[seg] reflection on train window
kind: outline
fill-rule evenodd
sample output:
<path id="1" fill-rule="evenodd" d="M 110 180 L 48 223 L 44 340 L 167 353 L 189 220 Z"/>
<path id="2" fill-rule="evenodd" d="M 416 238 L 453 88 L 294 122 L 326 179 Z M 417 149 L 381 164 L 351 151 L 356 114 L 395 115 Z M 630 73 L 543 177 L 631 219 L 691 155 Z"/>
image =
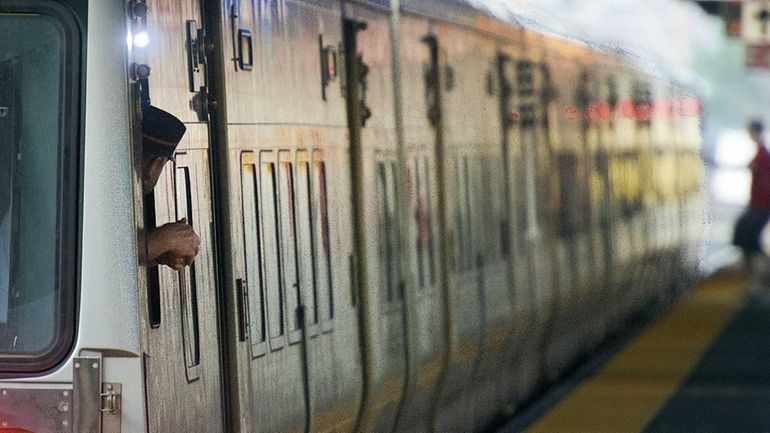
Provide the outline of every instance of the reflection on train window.
<path id="1" fill-rule="evenodd" d="M 396 217 L 394 163 L 390 162 L 378 162 L 377 167 L 377 174 L 379 223 L 380 247 L 379 251 L 380 263 L 380 274 L 385 282 L 387 290 L 387 301 L 390 302 L 402 298 L 399 288 L 400 280 L 398 257 L 398 233 Z"/>
<path id="2" fill-rule="evenodd" d="M 68 349 L 74 329 L 74 267 L 76 254 L 73 241 L 77 234 L 75 212 L 77 208 L 76 185 L 77 174 L 73 154 L 78 148 L 72 121 L 76 113 L 67 110 L 69 95 L 77 95 L 76 65 L 72 64 L 71 50 L 78 45 L 65 23 L 44 14 L 0 15 L 0 142 L 0 359 L 3 364 L 7 353 L 11 369 L 46 369 Z"/>
<path id="3" fill-rule="evenodd" d="M 319 315 L 325 322 L 334 319 L 334 302 L 331 267 L 331 259 L 327 194 L 327 183 L 325 162 L 321 160 L 321 152 L 316 150 L 313 154 L 312 205 L 313 218 L 316 267 L 315 270 L 317 291 L 321 300 L 319 307 L 320 311 Z"/>
<path id="4" fill-rule="evenodd" d="M 278 220 L 275 163 L 265 160 L 271 157 L 270 152 L 263 152 L 261 156 L 260 168 L 261 203 L 263 254 L 263 281 L 267 298 L 268 325 L 272 348 L 281 347 L 282 341 L 277 339 L 284 334 L 284 302 L 280 277 L 280 254 L 278 236 L 279 224 Z"/>
<path id="5" fill-rule="evenodd" d="M 179 276 L 182 326 L 184 349 L 185 364 L 189 368 L 199 365 L 200 361 L 200 354 L 198 308 L 197 284 L 196 279 L 196 264 L 194 263 L 180 271 Z M 196 222 L 193 216 L 192 192 L 191 188 L 189 167 L 184 167 L 177 165 L 175 180 L 176 212 L 176 219 L 186 218 L 188 224 L 193 226 Z"/>
<path id="6" fill-rule="evenodd" d="M 280 215 L 279 219 L 280 225 L 280 249 L 282 256 L 281 267 L 282 271 L 282 280 L 284 291 L 286 311 L 288 318 L 289 332 L 300 330 L 300 325 L 297 314 L 299 304 L 299 288 L 297 270 L 294 199 L 293 195 L 294 189 L 294 182 L 293 163 L 284 161 L 291 157 L 290 152 L 279 152 L 279 167 L 279 195 Z"/>
<path id="7" fill-rule="evenodd" d="M 319 320 L 318 307 L 319 300 L 314 279 L 314 252 L 313 227 L 311 221 L 311 201 L 310 168 L 307 159 L 306 152 L 298 152 L 296 192 L 297 203 L 296 207 L 299 273 L 299 284 L 305 297 L 304 301 L 307 309 L 307 320 L 309 324 L 317 324 Z"/>
<path id="8" fill-rule="evenodd" d="M 259 236 L 260 222 L 257 211 L 258 205 L 256 165 L 253 160 L 253 154 L 247 153 L 243 154 L 242 176 L 243 226 L 247 287 L 248 291 L 249 331 L 253 355 L 256 356 L 264 353 L 264 344 L 266 340 L 264 308 L 264 288 L 262 284 L 261 271 L 260 250 L 261 244 Z"/>

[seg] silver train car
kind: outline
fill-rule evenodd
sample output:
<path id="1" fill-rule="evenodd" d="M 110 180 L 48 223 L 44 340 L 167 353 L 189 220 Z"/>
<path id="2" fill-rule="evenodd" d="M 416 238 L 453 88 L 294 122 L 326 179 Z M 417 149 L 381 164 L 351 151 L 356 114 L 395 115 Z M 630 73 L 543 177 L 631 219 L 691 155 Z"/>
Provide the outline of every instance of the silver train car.
<path id="1" fill-rule="evenodd" d="M 500 20 L 457 0 L 129 0 L 0 0 L 0 381 L 0 432 L 148 433 L 289 432 L 471 432 L 516 413 L 521 406 L 639 314 L 666 307 L 688 288 L 695 275 L 704 219 L 698 98 L 663 77 L 639 69 L 618 53 L 539 32 L 517 22 Z M 187 133 L 153 193 L 144 197 L 141 186 L 141 105 L 149 103 L 172 113 L 186 123 Z M 195 264 L 181 272 L 146 265 L 146 231 L 185 217 L 202 239 Z"/>

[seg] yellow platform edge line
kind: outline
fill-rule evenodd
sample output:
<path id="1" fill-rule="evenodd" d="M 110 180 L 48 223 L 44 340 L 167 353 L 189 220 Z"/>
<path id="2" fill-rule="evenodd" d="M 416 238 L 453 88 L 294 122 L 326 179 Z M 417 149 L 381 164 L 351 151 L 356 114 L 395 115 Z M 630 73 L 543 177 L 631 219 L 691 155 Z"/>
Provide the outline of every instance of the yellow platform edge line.
<path id="1" fill-rule="evenodd" d="M 707 279 L 696 287 L 688 298 L 652 325 L 614 357 L 593 376 L 585 381 L 527 430 L 528 433 L 640 433 L 676 392 L 713 342 L 742 306 L 745 298 L 747 283 L 742 274 L 723 272 Z"/>

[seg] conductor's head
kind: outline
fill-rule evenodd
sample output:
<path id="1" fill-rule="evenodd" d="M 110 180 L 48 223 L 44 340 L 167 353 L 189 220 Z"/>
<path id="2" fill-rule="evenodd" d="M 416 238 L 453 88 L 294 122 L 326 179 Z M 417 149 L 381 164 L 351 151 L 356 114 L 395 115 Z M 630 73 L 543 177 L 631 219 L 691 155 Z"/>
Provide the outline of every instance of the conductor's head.
<path id="1" fill-rule="evenodd" d="M 171 114 L 154 106 L 148 106 L 142 109 L 142 181 L 144 194 L 152 191 L 156 184 L 166 163 L 174 158 L 174 152 L 186 131 L 185 125 L 177 118 Z"/>

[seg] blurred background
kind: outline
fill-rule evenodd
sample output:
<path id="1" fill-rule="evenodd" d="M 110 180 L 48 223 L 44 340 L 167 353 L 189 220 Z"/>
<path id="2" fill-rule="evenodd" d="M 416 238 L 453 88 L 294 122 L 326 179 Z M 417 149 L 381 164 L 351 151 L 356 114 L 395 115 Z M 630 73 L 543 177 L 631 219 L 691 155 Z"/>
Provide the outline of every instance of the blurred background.
<path id="1" fill-rule="evenodd" d="M 704 250 L 703 268 L 710 270 L 735 262 L 740 258 L 739 251 L 730 245 L 734 221 L 748 201 L 750 174 L 746 166 L 754 154 L 754 149 L 746 131 L 746 124 L 752 117 L 770 121 L 770 70 L 760 65 L 747 66 L 750 55 L 745 38 L 741 37 L 741 1 L 643 0 L 475 0 L 477 4 L 500 16 L 512 17 L 513 9 L 518 12 L 514 19 L 523 20 L 545 31 L 603 46 L 624 53 L 643 67 L 657 70 L 687 88 L 694 90 L 704 100 L 705 114 L 702 126 L 704 139 L 702 156 L 708 167 L 707 186 L 711 210 L 709 221 L 703 221 L 710 226 L 711 236 Z"/>

